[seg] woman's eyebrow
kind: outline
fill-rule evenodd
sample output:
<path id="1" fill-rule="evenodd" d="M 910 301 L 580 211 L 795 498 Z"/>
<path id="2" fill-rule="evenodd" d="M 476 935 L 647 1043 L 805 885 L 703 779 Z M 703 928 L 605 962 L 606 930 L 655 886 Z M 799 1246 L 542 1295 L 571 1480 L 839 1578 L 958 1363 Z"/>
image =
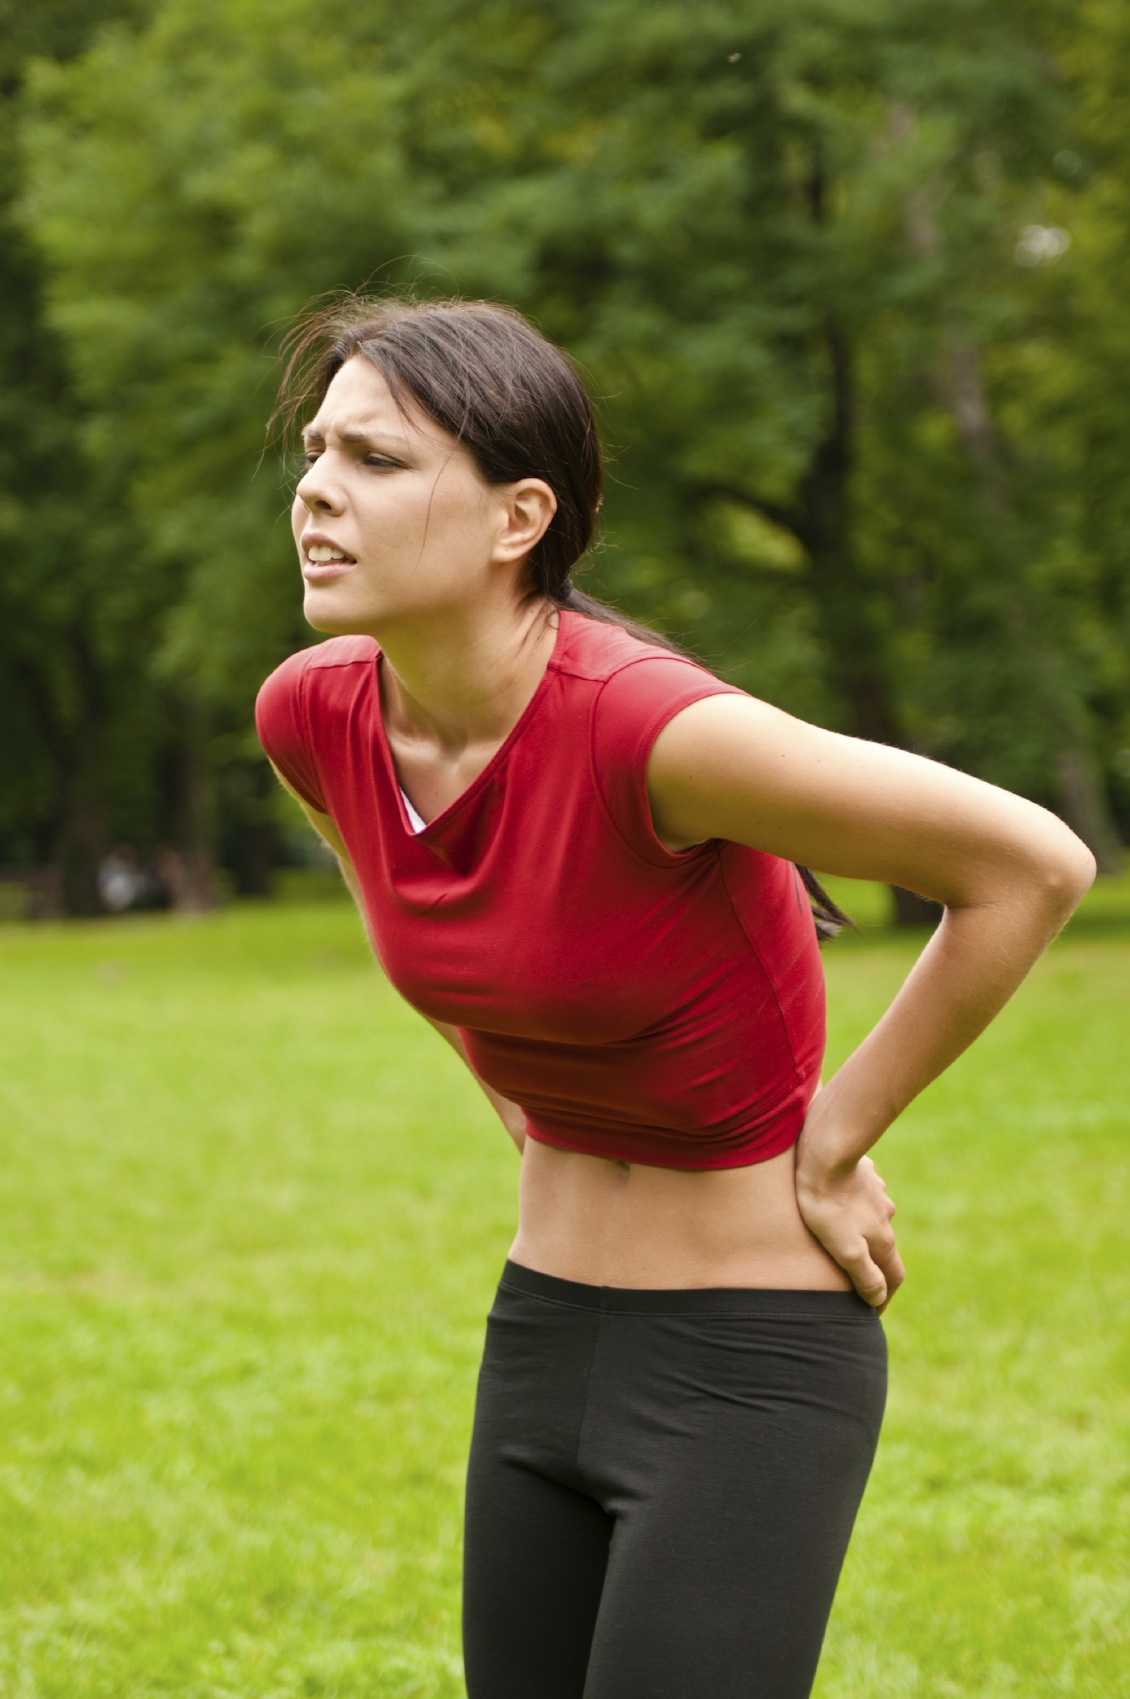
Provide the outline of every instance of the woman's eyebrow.
<path id="1" fill-rule="evenodd" d="M 334 433 L 340 441 L 348 445 L 377 446 L 392 446 L 402 453 L 410 448 L 408 439 L 395 435 L 383 433 L 372 433 L 358 429 L 344 429 Z M 305 427 L 302 433 L 304 442 L 322 442 L 326 441 L 324 430 L 316 425 Z"/>
<path id="2" fill-rule="evenodd" d="M 345 430 L 338 433 L 342 441 L 348 444 L 378 446 L 395 446 L 401 453 L 410 447 L 408 439 L 394 435 Z"/>

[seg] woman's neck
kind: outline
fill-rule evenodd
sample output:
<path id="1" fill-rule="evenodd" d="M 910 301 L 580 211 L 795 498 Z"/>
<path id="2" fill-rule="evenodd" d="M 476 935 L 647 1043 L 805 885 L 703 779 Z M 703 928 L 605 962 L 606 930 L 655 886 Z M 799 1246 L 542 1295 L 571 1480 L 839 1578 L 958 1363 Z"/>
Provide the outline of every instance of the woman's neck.
<path id="1" fill-rule="evenodd" d="M 529 605 L 511 606 L 491 616 L 486 612 L 431 623 L 425 632 L 406 626 L 378 634 L 384 658 L 381 683 L 382 711 L 387 737 L 398 757 L 412 747 L 434 760 L 457 760 L 469 750 L 488 750 L 503 742 L 531 700 L 545 672 L 556 641 L 558 618 L 542 601 Z"/>

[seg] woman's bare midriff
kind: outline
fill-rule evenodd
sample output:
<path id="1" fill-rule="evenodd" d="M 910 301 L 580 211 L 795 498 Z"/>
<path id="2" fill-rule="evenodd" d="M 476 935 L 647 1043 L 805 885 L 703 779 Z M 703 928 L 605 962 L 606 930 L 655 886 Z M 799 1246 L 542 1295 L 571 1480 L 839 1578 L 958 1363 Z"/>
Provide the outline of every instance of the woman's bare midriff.
<path id="1" fill-rule="evenodd" d="M 643 1289 L 742 1287 L 851 1290 L 851 1282 L 805 1226 L 795 1197 L 793 1148 L 763 1163 L 728 1170 L 684 1171 L 624 1163 L 562 1150 L 527 1137 L 522 1162 L 519 1229 L 510 1251 L 511 1261 L 551 1276 L 594 1285 Z"/>

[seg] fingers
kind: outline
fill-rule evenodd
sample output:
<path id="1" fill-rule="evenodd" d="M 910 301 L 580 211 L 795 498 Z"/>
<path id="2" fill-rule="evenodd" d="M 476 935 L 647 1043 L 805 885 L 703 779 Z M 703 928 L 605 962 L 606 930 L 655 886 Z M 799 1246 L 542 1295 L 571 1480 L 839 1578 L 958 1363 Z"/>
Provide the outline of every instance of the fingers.
<path id="1" fill-rule="evenodd" d="M 867 1242 L 863 1240 L 854 1254 L 846 1255 L 839 1259 L 857 1292 L 867 1303 L 875 1307 L 885 1304 L 888 1299 L 888 1282 L 883 1270 L 872 1257 Z"/>
<path id="2" fill-rule="evenodd" d="M 807 1226 L 848 1275 L 857 1293 L 881 1314 L 905 1279 L 905 1270 L 897 1249 L 892 1223 L 896 1208 L 870 1158 L 862 1157 L 852 1175 L 805 1196 L 798 1186 L 798 1203 Z"/>
<path id="3" fill-rule="evenodd" d="M 837 1259 L 851 1280 L 857 1292 L 866 1302 L 883 1311 L 905 1279 L 905 1268 L 897 1250 L 893 1234 L 888 1228 L 885 1233 L 875 1235 L 875 1240 L 861 1239 L 855 1250 Z"/>
<path id="4" fill-rule="evenodd" d="M 879 1277 L 878 1281 L 869 1280 L 869 1288 L 866 1292 L 857 1284 L 857 1291 L 882 1314 L 905 1279 L 905 1268 L 899 1255 L 891 1223 L 897 1208 L 888 1193 L 884 1182 L 869 1158 L 863 1158 L 867 1166 L 869 1180 L 878 1193 L 878 1207 L 884 1224 L 876 1231 L 867 1235 L 868 1260 Z"/>
<path id="5" fill-rule="evenodd" d="M 894 1296 L 905 1280 L 905 1267 L 892 1241 L 889 1256 L 883 1261 L 883 1270 L 886 1277 L 887 1287 L 886 1296 L 877 1307 L 880 1314 L 884 1313 Z"/>

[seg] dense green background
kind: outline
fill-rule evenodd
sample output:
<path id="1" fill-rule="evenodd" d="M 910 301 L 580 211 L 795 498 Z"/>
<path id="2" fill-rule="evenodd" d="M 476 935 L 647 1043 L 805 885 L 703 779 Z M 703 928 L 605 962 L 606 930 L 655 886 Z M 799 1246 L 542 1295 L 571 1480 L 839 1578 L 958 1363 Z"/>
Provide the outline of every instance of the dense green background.
<path id="1" fill-rule="evenodd" d="M 598 397 L 614 462 L 590 586 L 679 636 L 748 688 L 818 721 L 917 748 L 1020 790 L 1062 811 L 1113 870 L 1130 823 L 1130 341 L 1124 304 L 1130 237 L 1130 14 L 1120 0 L 727 0 L 349 0 L 6 0 L 0 71 L 0 528 L 6 563 L 0 585 L 0 863 L 56 867 L 69 910 L 95 909 L 94 867 L 113 840 L 222 859 L 238 889 L 263 890 L 286 842 L 249 720 L 255 686 L 305 631 L 285 526 L 287 470 L 263 443 L 282 326 L 315 293 L 366 284 L 484 295 L 518 304 L 579 358 Z"/>
<path id="2" fill-rule="evenodd" d="M 517 1164 L 510 1145 L 456 1059 L 379 977 L 350 905 L 238 905 L 217 916 L 0 928 L 0 1687 L 11 1699 L 288 1699 L 459 1695 L 458 1576 L 461 1478 L 482 1322 L 514 1221 Z M 836 1606 L 816 1694 L 823 1699 L 1115 1699 L 1130 1667 L 1130 1276 L 1124 1245 L 1130 1177 L 1124 1126 L 1130 1067 L 1125 990 L 1130 964 L 1130 884 L 1122 881 L 1094 897 L 988 1034 L 904 1116 L 881 1150 L 910 1276 L 887 1319 L 894 1373 L 886 1428 Z M 833 1060 L 844 1055 L 889 999 L 921 941 L 880 929 L 827 948 Z M 865 915 L 873 893 L 848 898 Z"/>
<path id="3" fill-rule="evenodd" d="M 1023 791 L 1063 812 L 1113 871 L 1130 826 L 1130 102 L 1130 10 L 1118 0 L 443 0 L 0 0 L 0 871 L 37 872 L 40 909 L 97 910 L 97 863 L 121 839 L 147 858 L 162 843 L 249 893 L 307 852 L 253 742 L 250 702 L 269 667 L 305 641 L 285 524 L 288 466 L 263 442 L 283 324 L 318 292 L 371 285 L 502 298 L 526 310 L 583 364 L 612 450 L 611 487 L 587 585 L 680 637 L 747 688 L 823 723 L 908 745 Z M 290 905 L 238 905 L 217 916 L 0 930 L 0 1693 L 18 1698 L 456 1695 L 459 1484 L 482 1319 L 514 1216 L 514 1155 L 454 1059 L 379 979 L 348 905 L 308 901 L 318 875 L 295 868 L 276 881 Z M 829 1634 L 819 1699 L 1112 1699 L 1130 1666 L 1125 1102 L 1130 895 L 1110 878 L 984 1040 L 906 1115 L 883 1149 L 911 1279 L 888 1318 L 895 1378 L 887 1429 Z M 849 897 L 876 930 L 827 951 L 835 1058 L 875 1019 L 918 946 L 882 927 L 889 899 L 873 889 Z M 22 887 L 0 882 L 0 914 L 20 908 Z"/>

